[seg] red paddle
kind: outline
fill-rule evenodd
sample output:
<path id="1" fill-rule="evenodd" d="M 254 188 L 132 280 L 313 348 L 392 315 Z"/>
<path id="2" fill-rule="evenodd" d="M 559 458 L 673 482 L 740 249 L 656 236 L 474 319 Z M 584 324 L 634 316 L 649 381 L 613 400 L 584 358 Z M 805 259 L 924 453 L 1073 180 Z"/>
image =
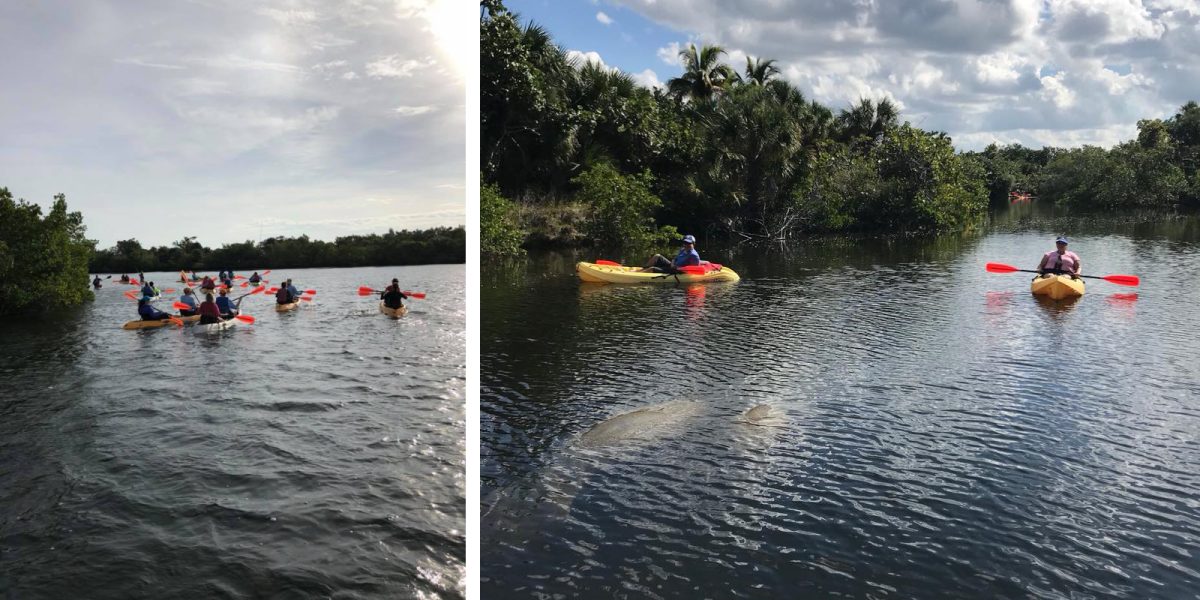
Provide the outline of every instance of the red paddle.
<path id="1" fill-rule="evenodd" d="M 594 264 L 598 265 L 611 266 L 622 266 L 620 263 L 609 260 L 603 259 L 597 259 Z"/>
<path id="2" fill-rule="evenodd" d="M 363 286 L 358 289 L 358 295 L 363 296 L 370 296 L 368 295 L 383 293 L 383 290 L 376 290 L 369 287 Z M 420 299 L 426 299 L 426 293 L 408 291 L 406 290 L 401 292 L 410 297 Z"/>
<path id="3" fill-rule="evenodd" d="M 254 323 L 256 319 L 252 316 L 239 314 L 234 317 L 235 319 L 240 320 L 247 323 Z"/>
<path id="4" fill-rule="evenodd" d="M 1079 275 L 1079 277 L 1095 279 L 1102 279 L 1111 283 L 1128 286 L 1138 286 L 1140 283 L 1140 277 L 1132 275 L 1114 274 L 1113 275 L 1097 276 Z M 1019 269 L 1013 266 L 1001 263 L 994 263 L 990 262 L 985 264 L 987 272 L 1000 273 L 1025 272 L 1032 273 L 1039 273 L 1035 270 Z"/>

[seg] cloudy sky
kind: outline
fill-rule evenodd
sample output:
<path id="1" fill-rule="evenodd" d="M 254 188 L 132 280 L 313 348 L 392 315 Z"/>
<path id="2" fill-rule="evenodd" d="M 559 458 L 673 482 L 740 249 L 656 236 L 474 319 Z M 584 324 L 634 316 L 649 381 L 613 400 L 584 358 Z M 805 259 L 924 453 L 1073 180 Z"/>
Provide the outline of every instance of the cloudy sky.
<path id="1" fill-rule="evenodd" d="M 1186 100 L 1200 100 L 1200 0 L 507 0 L 508 8 L 547 27 L 562 46 L 630 73 L 646 86 L 664 82 L 679 74 L 678 50 L 691 42 L 723 45 L 729 51 L 728 62 L 742 72 L 746 56 L 776 59 L 786 78 L 807 94 L 837 111 L 864 97 L 894 99 L 902 108 L 902 118 L 923 128 L 948 132 L 959 149 L 980 149 L 990 142 L 1064 146 L 1088 144 L 1107 146 L 1135 137 L 1137 119 L 1170 117 Z"/>
<path id="2" fill-rule="evenodd" d="M 464 77 L 477 62 L 468 40 L 477 39 L 477 9 L 471 2 L 396 0 L 198 0 L 166 2 L 159 0 L 4 0 L 0 7 L 0 184 L 18 197 L 47 206 L 55 193 L 66 193 L 69 207 L 83 212 L 89 236 L 106 248 L 121 239 L 136 238 L 145 245 L 167 244 L 189 235 L 210 246 L 276 235 L 300 235 L 329 240 L 341 235 L 464 225 Z"/>

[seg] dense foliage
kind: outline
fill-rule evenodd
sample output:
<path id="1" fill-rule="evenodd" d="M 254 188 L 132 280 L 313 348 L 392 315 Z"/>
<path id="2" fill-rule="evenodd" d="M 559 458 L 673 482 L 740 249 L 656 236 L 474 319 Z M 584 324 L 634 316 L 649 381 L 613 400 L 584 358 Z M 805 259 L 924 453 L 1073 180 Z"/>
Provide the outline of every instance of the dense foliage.
<path id="1" fill-rule="evenodd" d="M 375 234 L 340 237 L 333 242 L 313 240 L 307 236 L 269 238 L 258 243 L 250 241 L 225 245 L 216 249 L 210 249 L 198 243 L 194 237 L 186 237 L 170 246 L 145 248 L 135 239 L 119 241 L 114 247 L 96 252 L 92 258 L 91 267 L 92 272 L 125 273 L 142 271 L 213 270 L 230 269 L 241 270 L 273 268 L 346 267 L 408 265 L 465 262 L 465 228 L 460 227 L 410 231 L 390 231 L 382 235 Z"/>
<path id="2" fill-rule="evenodd" d="M 588 204 L 587 239 L 601 244 L 614 234 L 602 221 L 618 214 L 624 224 L 671 223 L 684 230 L 744 239 L 784 239 L 803 232 L 908 232 L 963 231 L 980 223 L 988 204 L 1007 204 L 1015 191 L 1084 210 L 1200 207 L 1200 108 L 1189 102 L 1172 119 L 1140 121 L 1138 138 L 1108 150 L 1088 147 L 1072 149 L 991 146 L 981 152 L 955 153 L 949 137 L 905 124 L 891 101 L 862 99 L 835 114 L 782 79 L 775 60 L 748 58 L 742 74 L 722 60 L 726 52 L 719 46 L 689 46 L 679 54 L 685 71 L 658 90 L 641 87 L 627 74 L 590 63 L 573 62 L 544 29 L 509 12 L 500 0 L 481 1 L 481 159 L 484 182 L 523 206 L 519 212 L 551 212 L 562 206 Z M 610 202 L 597 204 L 583 186 L 595 168 L 612 168 L 619 177 L 641 180 L 655 201 L 619 209 Z"/>
<path id="3" fill-rule="evenodd" d="M 591 63 L 577 64 L 539 25 L 521 23 L 499 0 L 481 2 L 481 155 L 484 183 L 495 185 L 500 193 L 528 205 L 551 206 L 569 202 L 587 204 L 592 211 L 585 230 L 590 241 L 640 243 L 658 235 L 657 223 L 672 223 L 686 230 L 753 239 L 780 239 L 805 231 L 963 229 L 980 220 L 987 205 L 982 169 L 955 154 L 948 138 L 902 124 L 891 102 L 863 100 L 836 115 L 783 80 L 774 60 L 748 58 L 742 74 L 721 60 L 726 52 L 718 46 L 690 46 L 679 53 L 685 72 L 656 90 L 638 86 L 629 75 Z M 599 179 L 624 186 L 620 194 L 595 194 Z"/>
<path id="4" fill-rule="evenodd" d="M 88 260 L 96 243 L 84 237 L 85 231 L 80 212 L 68 212 L 64 195 L 57 195 L 48 214 L 43 217 L 40 206 L 21 200 L 15 200 L 7 188 L 0 188 L 0 316 L 33 310 L 45 311 L 78 304 L 94 298 L 89 286 Z"/>
<path id="5" fill-rule="evenodd" d="M 502 196 L 496 186 L 484 184 L 480 190 L 480 244 L 482 253 L 486 255 L 505 256 L 521 254 L 522 235 L 516 223 L 515 208 L 512 202 Z"/>

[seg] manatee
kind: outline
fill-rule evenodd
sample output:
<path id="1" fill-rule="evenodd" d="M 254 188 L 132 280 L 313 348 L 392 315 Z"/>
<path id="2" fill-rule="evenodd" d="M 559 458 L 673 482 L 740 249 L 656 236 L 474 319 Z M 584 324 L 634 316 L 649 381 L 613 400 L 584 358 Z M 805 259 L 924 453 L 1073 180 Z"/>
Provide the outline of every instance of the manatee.
<path id="1" fill-rule="evenodd" d="M 659 436 L 672 426 L 687 418 L 697 415 L 701 410 L 701 403 L 681 400 L 649 406 L 614 416 L 594 426 L 581 436 L 580 445 L 590 447 L 610 445 L 632 439 L 647 439 Z"/>
<path id="2" fill-rule="evenodd" d="M 735 422 L 751 425 L 766 427 L 777 427 L 781 426 L 782 418 L 774 409 L 772 405 L 764 403 L 752 407 L 743 413 L 742 417 Z"/>

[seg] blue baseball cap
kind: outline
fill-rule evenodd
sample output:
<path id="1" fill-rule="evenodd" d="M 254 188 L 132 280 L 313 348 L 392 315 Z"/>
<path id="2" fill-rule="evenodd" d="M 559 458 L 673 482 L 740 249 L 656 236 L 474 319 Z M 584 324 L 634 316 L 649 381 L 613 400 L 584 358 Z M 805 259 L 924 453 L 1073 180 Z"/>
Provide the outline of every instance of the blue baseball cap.
<path id="1" fill-rule="evenodd" d="M 682 241 L 686 244 L 694 244 L 695 242 L 695 238 L 694 236 L 689 234 L 684 236 Z"/>
<path id="2" fill-rule="evenodd" d="M 1068 244 L 1068 239 L 1064 236 L 1060 236 L 1056 239 L 1056 243 Z"/>

